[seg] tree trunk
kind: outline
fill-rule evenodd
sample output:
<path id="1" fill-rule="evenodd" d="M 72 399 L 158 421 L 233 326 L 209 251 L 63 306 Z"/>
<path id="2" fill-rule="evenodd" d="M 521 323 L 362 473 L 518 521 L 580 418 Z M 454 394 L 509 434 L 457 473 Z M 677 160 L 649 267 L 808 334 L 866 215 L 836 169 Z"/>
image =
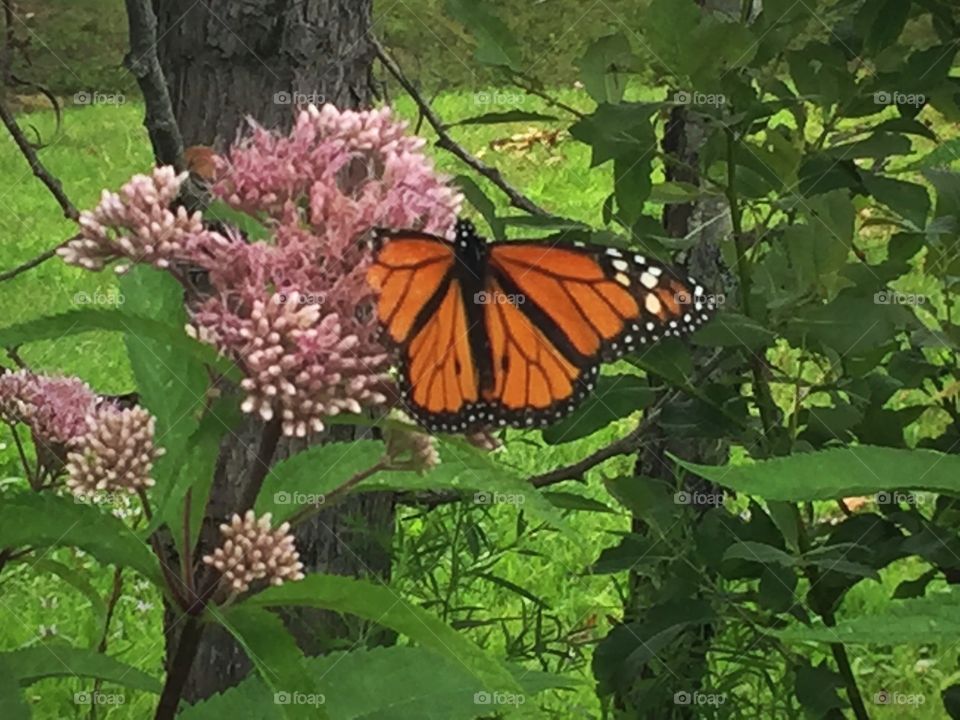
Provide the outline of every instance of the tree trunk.
<path id="1" fill-rule="evenodd" d="M 206 145 L 222 150 L 236 138 L 249 116 L 266 127 L 289 129 L 299 104 L 330 102 L 344 108 L 369 105 L 373 98 L 371 70 L 374 55 L 366 35 L 371 27 L 371 0 L 235 0 L 228 2 L 197 3 L 192 0 L 155 0 L 159 55 L 185 146 Z M 348 501 L 298 527 L 296 534 L 301 559 L 309 571 L 388 578 L 394 514 L 392 496 L 374 493 Z M 232 513 L 246 511 L 245 501 L 261 444 L 269 446 L 269 432 L 258 419 L 249 418 L 223 441 L 196 559 L 219 544 L 218 524 Z M 224 629 L 209 627 L 204 635 L 182 697 L 192 703 L 232 686 L 249 673 L 252 663 Z M 318 654 L 360 635 L 333 613 L 305 611 L 284 613 L 288 625 L 306 654 Z M 305 442 L 281 438 L 274 452 L 265 453 L 272 463 L 304 448 Z M 180 639 L 172 611 L 166 614 L 168 671 Z M 311 442 L 356 440 L 352 427 L 338 426 Z"/>

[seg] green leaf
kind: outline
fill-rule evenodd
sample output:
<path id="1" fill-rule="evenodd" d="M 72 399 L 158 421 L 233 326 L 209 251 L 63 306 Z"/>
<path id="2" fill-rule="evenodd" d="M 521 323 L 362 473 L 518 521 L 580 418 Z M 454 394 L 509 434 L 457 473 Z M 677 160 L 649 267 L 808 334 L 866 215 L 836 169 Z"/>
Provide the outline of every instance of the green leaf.
<path id="1" fill-rule="evenodd" d="M 543 492 L 543 496 L 549 500 L 552 504 L 560 509 L 591 512 L 614 513 L 616 512 L 604 503 L 575 493 L 562 491 L 552 491 L 548 492 Z"/>
<path id="2" fill-rule="evenodd" d="M 58 561 L 45 557 L 37 559 L 29 555 L 22 558 L 21 562 L 37 573 L 49 573 L 57 576 L 80 592 L 91 603 L 91 610 L 99 625 L 106 616 L 106 605 L 97 590 L 90 582 L 84 574 Z"/>
<path id="3" fill-rule="evenodd" d="M 573 531 L 557 509 L 519 473 L 491 460 L 488 454 L 464 442 L 445 437 L 438 440 L 441 463 L 425 475 L 407 471 L 381 471 L 364 480 L 353 489 L 354 493 L 390 491 L 457 490 L 480 504 L 504 501 L 522 506 L 526 512 L 546 521 L 569 536 L 573 536 Z M 367 470 L 384 455 L 385 450 L 382 441 L 360 440 L 351 442 L 333 443 L 309 448 L 277 464 L 266 478 L 256 504 L 257 514 L 272 512 L 278 521 L 288 518 L 304 505 L 324 505 L 326 495 L 362 470 Z"/>
<path id="4" fill-rule="evenodd" d="M 903 31 L 912 8 L 912 3 L 908 0 L 879 0 L 871 3 L 875 8 L 872 21 L 866 34 L 865 43 L 865 50 L 872 55 L 895 43 Z"/>
<path id="5" fill-rule="evenodd" d="M 829 157 L 839 160 L 847 160 L 864 158 L 875 159 L 883 159 L 894 156 L 909 155 L 912 151 L 912 145 L 909 139 L 902 135 L 888 132 L 877 132 L 862 140 L 852 142 L 825 148 L 823 152 Z"/>
<path id="6" fill-rule="evenodd" d="M 847 448 L 836 448 L 817 452 L 796 454 L 743 465 L 705 466 L 674 458 L 680 465 L 706 479 L 745 494 L 772 500 L 803 502 L 867 495 L 900 489 L 921 489 L 960 495 L 960 456 L 919 449 L 911 450 L 869 446 L 854 446 Z"/>
<path id="7" fill-rule="evenodd" d="M 872 608 L 869 615 L 848 617 L 838 620 L 835 627 L 827 627 L 822 625 L 789 627 L 776 633 L 784 640 L 794 642 L 810 642 L 894 645 L 931 644 L 951 644 L 960 640 L 960 597 L 953 591 L 931 594 L 924 597 L 890 601 L 879 608 Z"/>
<path id="8" fill-rule="evenodd" d="M 457 175 L 453 181 L 461 190 L 467 200 L 481 215 L 488 224 L 495 239 L 500 240 L 505 239 L 505 227 L 503 221 L 497 217 L 495 205 L 475 181 L 470 177 L 463 175 Z"/>
<path id="9" fill-rule="evenodd" d="M 704 194 L 702 190 L 698 187 L 689 183 L 676 181 L 667 181 L 652 186 L 649 198 L 650 202 L 662 204 L 685 204 L 696 200 Z"/>
<path id="10" fill-rule="evenodd" d="M 709 322 L 698 330 L 692 337 L 692 341 L 699 345 L 717 347 L 743 347 L 755 351 L 772 345 L 777 335 L 749 317 L 735 312 L 724 312 L 718 314 Z"/>
<path id="11" fill-rule="evenodd" d="M 257 218 L 242 211 L 233 208 L 221 200 L 215 199 L 203 210 L 203 219 L 207 222 L 218 222 L 236 227 L 250 241 L 265 241 L 272 237 L 271 231 Z"/>
<path id="12" fill-rule="evenodd" d="M 245 601 L 242 607 L 278 607 L 301 606 L 351 614 L 392 629 L 451 660 L 462 662 L 471 673 L 490 687 L 516 692 L 516 682 L 501 664 L 478 647 L 465 636 L 458 633 L 433 615 L 405 601 L 394 591 L 385 585 L 333 575 L 311 574 L 305 580 L 269 588 Z"/>
<path id="13" fill-rule="evenodd" d="M 796 564 L 796 558 L 776 547 L 762 543 L 747 541 L 738 541 L 729 547 L 724 555 L 723 560 L 742 560 L 767 564 L 777 564 L 787 567 L 791 567 Z"/>
<path id="14" fill-rule="evenodd" d="M 142 335 L 138 324 L 129 328 L 124 337 L 139 396 L 139 403 L 156 417 L 156 442 L 168 451 L 156 462 L 153 476 L 159 493 L 164 493 L 181 465 L 189 437 L 196 431 L 199 411 L 202 407 L 209 380 L 206 366 L 194 356 L 184 353 L 164 340 Z M 181 333 L 188 320 L 183 301 L 183 289 L 169 274 L 148 266 L 136 265 L 119 280 L 121 289 L 127 299 L 125 310 L 141 317 L 149 317 L 168 326 L 171 333 Z"/>
<path id="15" fill-rule="evenodd" d="M 478 44 L 475 54 L 476 59 L 483 64 L 497 66 L 505 66 L 519 70 L 521 56 L 518 43 L 505 23 L 489 11 L 487 5 L 469 0 L 446 0 L 446 12 L 466 27 L 474 37 Z"/>
<path id="16" fill-rule="evenodd" d="M 635 153 L 627 154 L 614 158 L 614 193 L 617 203 L 619 218 L 627 225 L 633 225 L 643 213 L 644 205 L 651 191 L 652 185 L 652 165 L 656 146 L 652 144 L 646 148 L 638 147 Z"/>
<path id="17" fill-rule="evenodd" d="M 844 686 L 839 674 L 831 670 L 826 661 L 821 662 L 818 666 L 814 667 L 805 660 L 796 670 L 796 683 L 795 690 L 798 701 L 815 717 L 822 718 L 829 717 L 828 713 L 843 707 L 843 703 L 836 691 Z"/>
<path id="18" fill-rule="evenodd" d="M 656 141 L 651 124 L 651 116 L 661 105 L 657 103 L 621 103 L 616 105 L 604 103 L 599 105 L 593 113 L 577 121 L 569 130 L 574 138 L 591 146 L 592 150 L 591 167 L 595 167 L 615 158 L 629 156 L 636 158 L 641 157 L 643 153 L 652 153 L 656 151 Z"/>
<path id="19" fill-rule="evenodd" d="M 270 611 L 246 604 L 228 609 L 219 619 L 240 643 L 262 679 L 274 691 L 274 701 L 281 706 L 286 717 L 292 720 L 300 718 L 313 718 L 325 720 L 329 717 L 325 707 L 325 694 L 320 690 L 321 683 L 306 671 L 303 653 L 281 619 Z"/>
<path id="20" fill-rule="evenodd" d="M 118 310 L 85 308 L 23 322 L 0 329 L 0 346 L 14 346 L 46 340 L 53 340 L 95 330 L 103 330 L 124 333 L 135 333 L 140 337 L 153 339 L 166 344 L 172 349 L 210 365 L 233 379 L 240 379 L 231 362 L 219 356 L 213 347 L 202 344 L 186 335 L 182 327 L 176 328 L 148 317 L 142 317 Z"/>
<path id="21" fill-rule="evenodd" d="M 501 690 L 484 686 L 460 664 L 421 647 L 395 646 L 333 653 L 320 657 L 305 659 L 305 669 L 325 690 L 326 699 L 325 708 L 331 720 L 472 720 L 490 709 L 483 701 Z M 252 677 L 235 687 L 181 712 L 178 720 L 234 717 L 255 720 L 275 720 L 281 717 L 280 706 L 274 703 L 272 694 L 259 677 Z M 531 696 L 550 688 L 571 687 L 569 678 L 518 667 L 515 673 L 521 683 L 526 703 L 531 703 Z M 510 697 L 499 695 L 498 700 L 506 702 Z"/>
<path id="22" fill-rule="evenodd" d="M 879 293 L 876 298 L 849 297 L 843 294 L 827 305 L 809 305 L 801 308 L 788 323 L 784 334 L 796 347 L 804 345 L 832 349 L 842 357 L 858 356 L 885 345 L 895 338 L 896 333 L 911 323 L 911 312 L 904 306 L 892 304 L 884 293 Z"/>
<path id="23" fill-rule="evenodd" d="M 88 553 L 100 562 L 135 569 L 157 584 L 161 584 L 159 564 L 146 543 L 120 520 L 94 506 L 48 493 L 25 492 L 3 498 L 0 504 L 0 547 L 76 547 Z"/>
<path id="24" fill-rule="evenodd" d="M 24 698 L 20 687 L 13 674 L 13 669 L 9 667 L 4 656 L 0 654 L 0 705 L 3 709 L 4 717 L 10 720 L 28 720 L 32 717 L 31 712 Z"/>
<path id="25" fill-rule="evenodd" d="M 483 125 L 504 123 L 525 122 L 550 121 L 558 121 L 557 117 L 534 112 L 518 110 L 512 110 L 503 112 L 492 112 L 464 119 L 450 125 L 450 127 L 461 125 Z"/>
<path id="26" fill-rule="evenodd" d="M 795 594 L 798 578 L 796 573 L 791 568 L 777 565 L 765 565 L 761 573 L 757 593 L 758 602 L 762 607 L 777 613 L 789 611 L 797 601 Z"/>
<path id="27" fill-rule="evenodd" d="M 629 42 L 623 33 L 617 33 L 599 38 L 592 42 L 579 62 L 581 80 L 588 94 L 598 103 L 617 103 L 622 100 L 626 86 L 625 71 L 629 71 L 634 59 Z"/>
<path id="28" fill-rule="evenodd" d="M 182 444 L 175 466 L 169 469 L 172 475 L 165 484 L 158 486 L 154 492 L 155 511 L 147 532 L 152 532 L 165 524 L 169 526 L 178 552 L 182 552 L 184 502 L 188 491 L 191 492 L 190 542 L 195 543 L 199 535 L 211 489 L 222 440 L 240 421 L 240 411 L 235 397 L 228 394 L 218 399 L 206 412 L 191 436 Z"/>
<path id="29" fill-rule="evenodd" d="M 59 677 L 85 677 L 98 679 L 132 689 L 155 693 L 160 693 L 161 685 L 158 680 L 138 669 L 100 652 L 58 644 L 47 644 L 1 653 L 0 660 L 7 664 L 12 675 L 23 687 L 44 679 Z"/>
<path id="30" fill-rule="evenodd" d="M 575 413 L 561 421 L 544 429 L 543 438 L 548 444 L 560 444 L 580 439 L 596 432 L 614 421 L 628 416 L 637 411 L 650 405 L 655 397 L 655 391 L 645 379 L 632 375 L 603 375 L 598 378 L 595 390 Z"/>
<path id="31" fill-rule="evenodd" d="M 885 205 L 918 228 L 922 229 L 926 227 L 928 217 L 930 213 L 931 203 L 928 191 L 923 185 L 896 180 L 864 171 L 861 174 L 867 191 L 879 202 Z"/>

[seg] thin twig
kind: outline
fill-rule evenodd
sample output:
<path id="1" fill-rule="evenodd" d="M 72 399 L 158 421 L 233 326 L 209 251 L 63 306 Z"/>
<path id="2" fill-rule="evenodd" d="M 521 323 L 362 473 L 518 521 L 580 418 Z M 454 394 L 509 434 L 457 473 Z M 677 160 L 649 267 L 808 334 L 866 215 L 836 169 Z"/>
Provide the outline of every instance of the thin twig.
<path id="1" fill-rule="evenodd" d="M 79 218 L 79 212 L 64 192 L 61 182 L 49 172 L 40 160 L 33 146 L 24 134 L 6 104 L 0 101 L 0 118 L 29 164 L 33 173 L 51 192 L 62 209 L 65 217 L 75 221 Z"/>
<path id="2" fill-rule="evenodd" d="M 9 280 L 39 265 L 56 256 L 59 249 L 80 236 L 77 235 L 69 239 L 31 259 L 9 270 L 0 273 L 0 282 Z"/>
<path id="3" fill-rule="evenodd" d="M 387 70 L 411 97 L 421 114 L 433 128 L 438 137 L 437 146 L 452 153 L 476 172 L 493 182 L 508 198 L 512 206 L 534 215 L 549 216 L 549 212 L 535 203 L 507 182 L 498 169 L 487 165 L 473 155 L 454 140 L 447 131 L 446 125 L 423 98 L 414 86 L 406 77 L 399 66 L 388 54 L 379 41 L 374 38 L 372 40 L 378 58 Z"/>
<path id="4" fill-rule="evenodd" d="M 564 481 L 579 479 L 588 471 L 615 456 L 630 454 L 637 451 L 642 445 L 642 440 L 656 421 L 662 408 L 680 394 L 680 390 L 674 390 L 660 396 L 656 403 L 645 411 L 644 417 L 635 429 L 618 440 L 575 463 L 530 478 L 528 482 L 532 487 L 540 489 L 554 485 Z M 463 498 L 463 494 L 459 491 L 398 493 L 397 502 L 428 508 L 459 501 Z"/>
<path id="5" fill-rule="evenodd" d="M 322 510 L 326 509 L 334 505 L 347 495 L 356 485 L 382 470 L 390 469 L 390 463 L 388 459 L 384 458 L 365 470 L 360 471 L 330 492 L 324 496 L 323 505 L 304 506 L 288 520 L 294 526 L 312 517 Z"/>
<path id="6" fill-rule="evenodd" d="M 586 118 L 586 114 L 567 104 L 555 98 L 537 87 L 535 81 L 522 73 L 517 72 L 512 75 L 511 79 L 514 84 L 526 92 L 542 99 L 546 102 L 548 106 L 562 110 L 580 119 Z"/>

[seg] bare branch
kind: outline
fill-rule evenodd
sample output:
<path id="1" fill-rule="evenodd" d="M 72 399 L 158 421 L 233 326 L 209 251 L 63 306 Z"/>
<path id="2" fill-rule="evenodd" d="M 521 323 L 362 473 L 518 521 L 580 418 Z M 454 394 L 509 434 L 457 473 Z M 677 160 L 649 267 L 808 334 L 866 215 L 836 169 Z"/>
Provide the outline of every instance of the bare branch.
<path id="1" fill-rule="evenodd" d="M 75 221 L 79 219 L 79 212 L 64 192 L 61 182 L 49 172 L 39 159 L 34 147 L 26 137 L 6 104 L 0 101 L 0 118 L 29 164 L 33 173 L 51 192 L 62 209 L 65 217 Z"/>
<path id="2" fill-rule="evenodd" d="M 130 51 L 124 59 L 124 66 L 136 77 L 145 101 L 146 111 L 144 124 L 148 131 L 157 161 L 163 165 L 173 165 L 179 172 L 185 169 L 183 154 L 184 149 L 182 137 L 173 109 L 166 81 L 156 52 L 157 38 L 157 21 L 150 0 L 126 0 L 129 33 Z"/>
<path id="3" fill-rule="evenodd" d="M 479 174 L 489 179 L 508 197 L 512 206 L 534 215 L 549 216 L 549 212 L 532 201 L 507 182 L 498 169 L 487 165 L 473 155 L 454 140 L 447 131 L 446 125 L 403 73 L 401 69 L 374 37 L 373 42 L 378 58 L 387 70 L 412 98 L 422 116 L 431 125 L 438 136 L 437 146 L 452 153 Z"/>
<path id="4" fill-rule="evenodd" d="M 56 256 L 57 250 L 73 240 L 78 238 L 79 234 L 73 237 L 64 241 L 58 245 L 27 261 L 9 270 L 0 273 L 0 282 L 9 280 L 39 265 Z"/>

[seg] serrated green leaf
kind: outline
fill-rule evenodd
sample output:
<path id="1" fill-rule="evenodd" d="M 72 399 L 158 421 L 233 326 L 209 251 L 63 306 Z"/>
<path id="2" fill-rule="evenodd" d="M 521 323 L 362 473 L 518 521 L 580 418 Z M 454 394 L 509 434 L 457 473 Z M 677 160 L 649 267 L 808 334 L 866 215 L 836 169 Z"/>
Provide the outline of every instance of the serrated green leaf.
<path id="1" fill-rule="evenodd" d="M 333 575 L 311 574 L 305 580 L 269 588 L 245 601 L 241 607 L 286 607 L 293 606 L 310 607 L 355 615 L 390 628 L 449 659 L 462 662 L 475 677 L 495 688 L 516 692 L 518 688 L 514 679 L 500 663 L 463 636 L 429 613 L 411 604 L 385 585 Z"/>
<path id="2" fill-rule="evenodd" d="M 148 545 L 121 521 L 108 512 L 102 511 L 97 507 L 48 493 L 25 492 L 3 498 L 0 504 L 0 547 L 76 547 L 87 552 L 100 562 L 133 568 L 155 583 L 161 583 L 159 566 Z"/>
<path id="3" fill-rule="evenodd" d="M 921 185 L 892 179 L 864 171 L 862 175 L 866 189 L 877 201 L 885 205 L 918 228 L 923 230 L 926 226 L 931 207 L 931 202 L 927 189 Z"/>
<path id="4" fill-rule="evenodd" d="M 950 644 L 960 640 L 960 599 L 955 592 L 940 592 L 924 597 L 890 601 L 881 607 L 872 609 L 869 615 L 841 618 L 833 628 L 820 625 L 809 627 L 798 626 L 787 628 L 776 633 L 781 639 L 792 642 L 810 642 L 894 645 L 907 644 Z"/>
<path id="5" fill-rule="evenodd" d="M 240 643 L 261 677 L 274 693 L 274 700 L 281 708 L 285 717 L 291 720 L 313 718 L 317 720 L 327 720 L 326 699 L 320 682 L 306 671 L 303 653 L 281 619 L 276 615 L 264 609 L 246 603 L 227 610 L 218 618 Z"/>
<path id="6" fill-rule="evenodd" d="M 706 479 L 745 494 L 772 500 L 802 502 L 868 495 L 883 491 L 902 489 L 917 489 L 960 494 L 960 457 L 929 450 L 911 450 L 869 446 L 854 446 L 792 455 L 749 464 L 713 466 L 699 465 L 674 457 L 680 465 Z"/>
<path id="7" fill-rule="evenodd" d="M 7 664 L 13 677 L 24 687 L 44 679 L 59 677 L 85 677 L 98 679 L 132 689 L 155 693 L 160 693 L 161 685 L 158 680 L 140 670 L 103 653 L 93 650 L 76 648 L 63 644 L 46 644 L 38 646 L 1 653 L 0 658 Z"/>

